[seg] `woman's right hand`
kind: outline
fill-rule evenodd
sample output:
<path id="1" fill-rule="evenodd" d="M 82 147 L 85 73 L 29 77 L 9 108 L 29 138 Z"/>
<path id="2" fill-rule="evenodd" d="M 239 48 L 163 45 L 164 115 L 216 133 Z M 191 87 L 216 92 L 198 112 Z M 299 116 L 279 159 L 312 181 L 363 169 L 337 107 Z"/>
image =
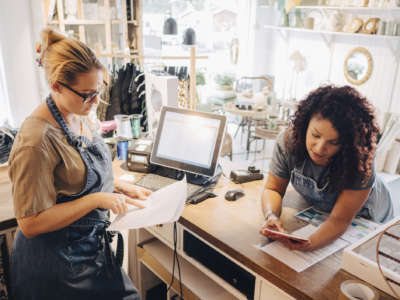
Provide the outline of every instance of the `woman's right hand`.
<path id="1" fill-rule="evenodd" d="M 97 193 L 99 197 L 98 203 L 98 207 L 100 208 L 107 209 L 111 210 L 114 214 L 123 214 L 127 212 L 128 208 L 128 204 L 131 204 L 136 206 L 140 208 L 144 208 L 145 207 L 138 203 L 133 199 L 123 194 L 115 193 L 104 193 L 100 192 L 102 193 Z"/>
<path id="2" fill-rule="evenodd" d="M 260 233 L 266 235 L 264 229 L 265 228 L 281 232 L 285 232 L 283 225 L 281 221 L 275 214 L 272 214 L 268 216 L 261 229 L 260 228 Z"/>

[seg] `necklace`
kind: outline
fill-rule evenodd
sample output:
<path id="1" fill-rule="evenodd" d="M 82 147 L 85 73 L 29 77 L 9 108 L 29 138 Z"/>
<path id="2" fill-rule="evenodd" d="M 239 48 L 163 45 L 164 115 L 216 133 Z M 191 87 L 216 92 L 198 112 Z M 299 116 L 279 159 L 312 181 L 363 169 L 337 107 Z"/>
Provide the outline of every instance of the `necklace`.
<path id="1" fill-rule="evenodd" d="M 80 122 L 80 125 L 79 136 L 82 136 L 83 134 L 83 122 L 81 118 L 79 118 Z"/>

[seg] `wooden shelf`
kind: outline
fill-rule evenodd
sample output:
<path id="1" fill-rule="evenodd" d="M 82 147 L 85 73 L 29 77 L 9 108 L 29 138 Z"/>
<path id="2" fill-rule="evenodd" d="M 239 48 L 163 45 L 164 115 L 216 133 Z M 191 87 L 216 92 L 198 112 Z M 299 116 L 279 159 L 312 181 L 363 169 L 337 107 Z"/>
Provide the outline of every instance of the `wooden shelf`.
<path id="1" fill-rule="evenodd" d="M 106 24 L 106 21 L 104 20 L 82 20 L 76 19 L 78 20 L 64 20 L 64 24 L 67 25 L 102 25 Z"/>
<path id="2" fill-rule="evenodd" d="M 142 0 L 129 0 L 130 10 L 130 19 L 127 19 L 127 1 L 121 0 L 121 10 L 118 15 L 112 14 L 112 0 L 104 0 L 104 18 L 99 16 L 95 19 L 85 19 L 84 10 L 84 0 L 77 0 L 77 11 L 74 18 L 65 18 L 64 7 L 64 0 L 52 0 L 54 12 L 49 13 L 49 9 L 50 0 L 42 0 L 43 22 L 44 26 L 51 25 L 63 33 L 72 28 L 69 27 L 74 26 L 74 36 L 84 43 L 87 43 L 87 39 L 92 42 L 88 46 L 93 48 L 97 47 L 93 43 L 94 38 L 90 36 L 95 31 L 97 31 L 105 52 L 112 53 L 113 45 L 118 43 L 122 49 L 128 48 L 137 50 L 139 55 L 142 52 L 143 44 L 140 24 L 142 19 Z M 117 38 L 117 42 L 112 39 L 115 38 L 115 27 L 118 27 L 117 31 L 121 34 Z M 106 58 L 107 63 L 111 65 L 113 56 L 111 55 Z M 115 55 L 119 57 L 123 55 L 119 53 Z M 56 19 L 47 19 L 52 18 L 57 15 Z M 113 25 L 122 25 L 120 26 L 111 26 Z M 93 25 L 101 25 L 99 26 L 91 26 Z"/>
<path id="3" fill-rule="evenodd" d="M 332 35 L 341 36 L 364 37 L 376 39 L 387 39 L 400 40 L 400 36 L 392 36 L 382 35 L 370 34 L 356 33 L 336 32 L 326 31 L 312 30 L 301 28 L 284 27 L 271 25 L 264 25 L 264 29 L 268 29 L 284 31 L 301 32 L 303 32 L 313 34 L 319 34 Z"/>
<path id="4" fill-rule="evenodd" d="M 183 258 L 179 257 L 182 279 L 183 291 L 184 297 L 190 299 L 194 298 L 222 300 L 234 298 L 234 295 L 228 292 Z M 173 250 L 168 247 L 158 240 L 155 240 L 148 243 L 145 243 L 142 248 L 138 246 L 137 249 L 140 261 L 158 277 L 167 284 L 170 283 L 172 274 L 171 273 L 173 262 Z M 179 281 L 177 266 L 175 266 L 175 280 L 172 287 L 175 291 L 179 291 Z M 247 299 L 244 295 L 240 294 L 239 299 Z M 237 297 L 239 292 L 235 292 L 235 296 Z"/>
<path id="5" fill-rule="evenodd" d="M 65 20 L 64 23 L 64 25 L 104 25 L 109 23 L 103 20 L 75 20 L 71 21 Z M 111 20 L 111 23 L 114 24 L 123 24 L 123 22 L 122 20 L 114 19 L 116 20 Z M 56 20 L 51 20 L 53 21 L 49 21 L 48 24 L 53 25 L 58 25 L 60 21 Z M 129 22 L 130 21 L 126 22 L 129 23 Z"/>
<path id="6" fill-rule="evenodd" d="M 391 13 L 389 14 L 396 13 L 400 13 L 400 9 L 399 7 L 391 8 L 383 8 L 363 7 L 350 7 L 330 6 L 296 6 L 296 9 L 319 9 L 334 10 L 351 11 L 355 11 L 365 13 L 380 13 L 378 14 L 387 13 Z"/>

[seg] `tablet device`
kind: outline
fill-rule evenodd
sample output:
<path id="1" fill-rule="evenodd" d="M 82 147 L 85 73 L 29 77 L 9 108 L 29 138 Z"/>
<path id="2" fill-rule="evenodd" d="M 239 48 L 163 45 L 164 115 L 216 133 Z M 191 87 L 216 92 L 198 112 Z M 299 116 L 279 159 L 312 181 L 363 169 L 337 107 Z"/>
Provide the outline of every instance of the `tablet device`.
<path id="1" fill-rule="evenodd" d="M 262 232 L 265 233 L 265 232 L 270 234 L 270 235 L 280 239 L 288 239 L 292 241 L 302 243 L 309 242 L 309 239 L 292 234 L 281 232 L 274 230 L 266 228 L 263 228 Z"/>

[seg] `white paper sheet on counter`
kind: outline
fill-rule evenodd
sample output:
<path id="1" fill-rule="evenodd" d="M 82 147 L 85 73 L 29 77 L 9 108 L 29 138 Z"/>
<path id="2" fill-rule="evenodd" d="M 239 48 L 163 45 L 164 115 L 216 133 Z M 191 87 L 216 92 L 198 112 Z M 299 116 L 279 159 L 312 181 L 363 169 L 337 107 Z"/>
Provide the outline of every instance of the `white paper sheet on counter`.
<path id="1" fill-rule="evenodd" d="M 127 213 L 123 215 L 118 215 L 111 224 L 109 230 L 115 230 L 134 229 L 173 222 L 178 220 L 183 211 L 187 196 L 187 186 L 186 177 L 182 180 L 167 186 L 151 194 L 147 200 L 139 202 L 146 207 L 139 210 L 136 206 L 130 205 Z"/>
<path id="2" fill-rule="evenodd" d="M 334 242 L 324 247 L 314 251 L 305 252 L 294 250 L 290 250 L 281 243 L 277 241 L 268 244 L 260 248 L 263 251 L 274 257 L 287 265 L 291 268 L 298 272 L 301 272 L 309 267 L 348 245 L 348 242 L 341 239 L 336 239 Z M 306 237 L 310 236 L 314 232 L 319 229 L 311 224 L 310 224 L 294 232 L 293 233 L 299 236 Z"/>

